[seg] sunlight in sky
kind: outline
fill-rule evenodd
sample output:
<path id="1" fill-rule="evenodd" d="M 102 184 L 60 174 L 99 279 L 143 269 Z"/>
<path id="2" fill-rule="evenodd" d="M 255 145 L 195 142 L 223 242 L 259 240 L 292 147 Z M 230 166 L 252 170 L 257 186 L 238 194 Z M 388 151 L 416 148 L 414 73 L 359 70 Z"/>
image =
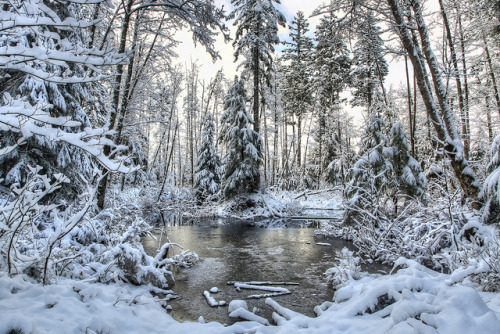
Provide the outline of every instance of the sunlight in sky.
<path id="1" fill-rule="evenodd" d="M 182 64 L 188 64 L 192 61 L 201 66 L 200 71 L 200 77 L 209 80 L 215 76 L 216 72 L 222 68 L 227 77 L 230 78 L 237 73 L 237 63 L 234 62 L 234 49 L 231 42 L 225 44 L 221 35 L 216 42 L 216 48 L 220 53 L 221 59 L 214 63 L 209 55 L 199 45 L 195 47 L 192 41 L 191 34 L 185 30 L 177 34 L 178 40 L 183 42 L 176 49 Z M 281 5 L 276 5 L 287 18 L 287 27 L 280 27 L 279 36 L 281 40 L 288 38 L 289 31 L 288 27 L 297 11 L 301 10 L 308 16 L 319 6 L 326 1 L 320 0 L 308 0 L 310 1 L 296 0 L 292 1 L 288 0 L 283 0 Z M 230 0 L 215 0 L 216 4 L 220 7 L 224 6 L 226 13 L 229 13 L 233 8 Z M 231 22 L 227 22 L 227 26 L 230 30 L 230 36 L 234 39 L 235 28 Z M 318 18 L 309 19 L 311 32 L 318 22 Z M 277 50 L 281 49 L 278 45 Z"/>

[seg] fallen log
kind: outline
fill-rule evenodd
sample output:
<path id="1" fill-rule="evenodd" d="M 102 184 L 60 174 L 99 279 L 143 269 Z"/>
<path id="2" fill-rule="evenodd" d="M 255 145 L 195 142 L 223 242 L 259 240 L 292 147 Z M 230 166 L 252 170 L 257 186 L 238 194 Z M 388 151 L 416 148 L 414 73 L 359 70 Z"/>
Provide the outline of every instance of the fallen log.
<path id="1" fill-rule="evenodd" d="M 247 282 L 233 281 L 229 281 L 228 280 L 227 285 L 233 285 L 236 283 L 238 283 L 250 285 L 299 285 L 299 283 L 293 282 L 281 282 L 261 281 L 253 281 Z"/>
<path id="2" fill-rule="evenodd" d="M 277 292 L 264 294 L 252 295 L 246 297 L 246 299 L 257 299 L 274 297 L 278 296 L 291 294 L 290 290 L 286 292 Z"/>

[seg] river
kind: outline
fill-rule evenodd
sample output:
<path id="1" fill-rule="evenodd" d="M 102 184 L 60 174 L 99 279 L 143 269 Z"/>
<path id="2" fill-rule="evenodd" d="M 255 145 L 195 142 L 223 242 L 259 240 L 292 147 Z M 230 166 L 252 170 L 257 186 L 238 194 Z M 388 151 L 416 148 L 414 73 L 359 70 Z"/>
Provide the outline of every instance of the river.
<path id="1" fill-rule="evenodd" d="M 284 286 L 293 293 L 273 298 L 281 305 L 309 316 L 314 316 L 313 307 L 323 302 L 332 300 L 333 288 L 322 280 L 322 274 L 334 264 L 335 256 L 344 247 L 353 248 L 351 243 L 338 239 L 327 239 L 313 235 L 315 229 L 319 228 L 320 222 L 294 221 L 288 222 L 268 220 L 252 222 L 229 219 L 183 219 L 178 215 L 166 212 L 161 214 L 162 226 L 155 229 L 154 237 L 145 237 L 142 242 L 148 254 L 154 255 L 158 247 L 169 240 L 197 253 L 201 260 L 191 268 L 176 270 L 175 275 L 176 282 L 172 288 L 181 298 L 169 302 L 173 309 L 170 313 L 177 321 L 196 321 L 200 315 L 207 321 L 215 321 L 228 324 L 234 323 L 235 319 L 229 318 L 227 307 L 209 307 L 203 295 L 204 291 L 216 286 L 221 292 L 211 295 L 218 301 L 223 300 L 228 303 L 235 299 L 244 299 L 249 295 L 260 294 L 265 292 L 253 290 L 243 290 L 239 292 L 231 285 L 227 285 L 228 281 L 263 281 L 294 282 L 300 284 Z M 265 299 L 251 299 L 247 301 L 250 311 L 256 306 L 258 315 L 271 319 L 271 310 L 264 305 Z M 375 271 L 379 269 L 376 265 L 370 271 Z"/>

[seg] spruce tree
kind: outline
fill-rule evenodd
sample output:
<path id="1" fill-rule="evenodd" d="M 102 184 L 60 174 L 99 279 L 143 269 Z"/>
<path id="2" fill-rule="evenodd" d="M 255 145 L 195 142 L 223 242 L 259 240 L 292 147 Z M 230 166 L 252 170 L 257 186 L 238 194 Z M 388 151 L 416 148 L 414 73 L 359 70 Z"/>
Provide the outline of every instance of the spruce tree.
<path id="1" fill-rule="evenodd" d="M 372 107 L 374 97 L 380 95 L 380 89 L 384 95 L 382 84 L 388 73 L 388 65 L 383 56 L 383 42 L 380 36 L 380 29 L 376 24 L 374 16 L 370 13 L 361 24 L 359 28 L 358 39 L 353 48 L 353 61 L 351 73 L 354 99 L 352 105 Z"/>
<path id="2" fill-rule="evenodd" d="M 201 134 L 201 145 L 198 151 L 198 157 L 195 169 L 195 195 L 199 202 L 202 202 L 212 197 L 219 192 L 220 184 L 221 163 L 220 158 L 216 151 L 214 140 L 215 134 L 215 126 L 212 114 L 207 114 L 205 118 Z"/>
<path id="3" fill-rule="evenodd" d="M 82 132 L 92 127 L 101 125 L 106 112 L 105 105 L 105 90 L 98 80 L 104 77 L 100 66 L 115 65 L 124 62 L 125 55 L 116 55 L 110 50 L 98 50 L 88 45 L 89 31 L 93 24 L 85 20 L 83 12 L 95 5 L 95 1 L 84 5 L 79 1 L 60 2 L 36 0 L 14 0 L 2 5 L 0 24 L 3 29 L 3 38 L 0 42 L 0 46 L 5 52 L 0 68 L 0 93 L 19 97 L 33 106 L 37 104 L 41 108 L 46 107 L 51 116 L 64 117 L 79 122 L 79 126 L 63 127 L 65 132 Z M 16 182 L 24 183 L 30 171 L 28 166 L 41 165 L 49 178 L 58 173 L 63 173 L 74 181 L 69 184 L 64 184 L 58 192 L 66 199 L 76 196 L 85 186 L 78 175 L 82 175 L 87 179 L 91 179 L 94 168 L 91 157 L 88 153 L 62 140 L 58 141 L 36 135 L 25 140 L 22 149 L 18 146 L 7 154 L 0 155 L 0 179 L 3 185 L 8 186 Z M 14 144 L 20 137 L 19 133 L 5 131 L 0 137 L 0 143 L 2 147 Z M 0 102 L 0 106 L 7 105 L 6 100 Z"/>
<path id="4" fill-rule="evenodd" d="M 252 129 L 253 120 L 246 107 L 247 98 L 243 80 L 239 80 L 236 76 L 234 83 L 230 89 L 224 103 L 224 107 L 225 111 L 221 119 L 221 131 L 220 138 L 225 144 L 227 148 L 227 152 L 224 158 L 224 173 L 221 190 L 225 198 L 228 199 L 235 195 L 245 193 L 249 193 L 257 190 L 260 182 L 259 168 L 263 154 L 263 144 L 262 139 L 258 133 Z"/>
<path id="5" fill-rule="evenodd" d="M 320 22 L 316 29 L 315 36 L 316 44 L 314 56 L 315 79 L 314 84 L 316 87 L 316 98 L 319 103 L 319 108 L 317 108 L 317 126 L 314 135 L 317 145 L 313 153 L 312 164 L 312 177 L 316 178 L 318 185 L 321 178 L 329 165 L 335 158 L 335 153 L 339 149 L 334 146 L 346 139 L 332 137 L 333 132 L 338 134 L 337 129 L 346 124 L 340 124 L 341 120 L 340 95 L 349 82 L 349 74 L 351 63 L 349 48 L 344 41 L 345 37 L 334 13 L 331 11 L 322 17 Z"/>
<path id="6" fill-rule="evenodd" d="M 384 205 L 387 188 L 390 184 L 390 173 L 392 169 L 392 165 L 386 158 L 384 151 L 388 143 L 388 138 L 382 133 L 385 125 L 382 119 L 378 118 L 373 110 L 365 129 L 365 133 L 360 143 L 360 150 L 359 157 L 351 172 L 351 179 L 347 186 L 345 191 L 346 199 L 344 219 L 346 224 L 360 224 L 373 226 L 377 226 L 383 221 L 387 219 L 386 211 Z"/>
<path id="7" fill-rule="evenodd" d="M 237 48 L 234 54 L 237 61 L 241 54 L 246 58 L 242 65 L 247 73 L 251 75 L 253 80 L 253 115 L 254 123 L 253 128 L 258 134 L 260 131 L 260 125 L 261 83 L 265 82 L 269 87 L 271 82 L 271 74 L 273 70 L 273 63 L 272 58 L 275 50 L 274 46 L 279 43 L 278 30 L 278 24 L 284 25 L 286 20 L 282 13 L 274 7 L 274 3 L 281 4 L 280 0 L 232 0 L 231 3 L 236 7 L 228 17 L 236 19 L 234 23 L 237 27 L 235 39 L 233 46 Z"/>
<path id="8" fill-rule="evenodd" d="M 389 146 L 386 150 L 385 153 L 392 166 L 392 173 L 391 178 L 393 183 L 391 187 L 395 190 L 395 196 L 398 197 L 402 195 L 406 198 L 411 198 L 426 201 L 426 189 L 427 181 L 420 165 L 410 154 L 410 149 L 406 135 L 403 130 L 403 126 L 400 122 L 396 122 L 392 127 L 390 133 L 390 141 Z M 397 197 L 395 200 L 397 206 Z"/>
<path id="9" fill-rule="evenodd" d="M 288 113 L 296 116 L 297 128 L 297 151 L 296 156 L 297 166 L 301 168 L 302 146 L 302 120 L 304 116 L 313 102 L 312 67 L 311 69 L 313 43 L 311 38 L 307 36 L 309 29 L 309 24 L 303 12 L 299 11 L 293 21 L 290 27 L 290 35 L 291 41 L 284 44 L 288 46 L 283 52 L 283 59 L 291 61 L 289 65 L 285 67 L 285 87 L 284 92 L 285 108 Z"/>
<path id="10" fill-rule="evenodd" d="M 491 144 L 490 157 L 490 161 L 487 168 L 489 174 L 484 183 L 484 193 L 485 201 L 483 217 L 484 222 L 488 224 L 498 224 L 500 221 L 500 135 L 497 135 Z"/>

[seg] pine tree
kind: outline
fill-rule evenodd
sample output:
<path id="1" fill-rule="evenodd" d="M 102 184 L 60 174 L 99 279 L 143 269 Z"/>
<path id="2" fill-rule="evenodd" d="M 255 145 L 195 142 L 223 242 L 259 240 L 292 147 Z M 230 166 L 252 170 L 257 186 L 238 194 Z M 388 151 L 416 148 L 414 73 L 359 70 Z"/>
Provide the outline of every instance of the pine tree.
<path id="1" fill-rule="evenodd" d="M 367 106 L 369 109 L 373 102 L 374 97 L 380 95 L 380 89 L 385 96 L 383 89 L 383 82 L 388 73 L 388 65 L 386 61 L 383 57 L 383 42 L 380 36 L 380 29 L 377 25 L 374 17 L 371 12 L 360 25 L 358 35 L 358 39 L 354 46 L 353 51 L 352 69 L 350 74 L 352 78 L 353 96 L 354 94 L 353 105 L 360 106 Z"/>
<path id="2" fill-rule="evenodd" d="M 392 175 L 391 177 L 393 185 L 391 186 L 395 191 L 395 197 L 402 196 L 424 201 L 426 201 L 426 191 L 427 181 L 420 165 L 410 154 L 410 149 L 407 138 L 403 130 L 403 126 L 400 122 L 396 122 L 392 127 L 390 133 L 390 141 L 389 146 L 386 150 L 385 153 L 392 166 Z"/>
<path id="3" fill-rule="evenodd" d="M 484 182 L 484 192 L 485 202 L 483 218 L 484 221 L 489 224 L 498 224 L 500 221 L 500 135 L 497 135 L 493 141 L 490 152 L 490 161 L 488 165 L 488 176 Z"/>
<path id="4" fill-rule="evenodd" d="M 239 80 L 236 76 L 233 86 L 230 89 L 224 103 L 224 107 L 225 111 L 221 119 L 221 131 L 220 138 L 225 144 L 227 149 L 227 153 L 224 158 L 224 175 L 222 183 L 222 193 L 226 199 L 238 194 L 252 192 L 258 189 L 260 181 L 259 168 L 263 154 L 263 143 L 259 134 L 251 128 L 253 121 L 246 108 L 246 104 L 247 98 L 243 80 Z"/>
<path id="5" fill-rule="evenodd" d="M 332 135 L 338 133 L 337 129 L 345 125 L 340 125 L 341 117 L 341 110 L 340 106 L 341 100 L 340 94 L 349 82 L 349 74 L 351 63 L 349 48 L 345 42 L 341 27 L 339 25 L 336 16 L 331 11 L 321 18 L 320 24 L 316 27 L 315 38 L 317 42 L 314 55 L 315 80 L 314 84 L 317 90 L 316 98 L 319 103 L 317 118 L 318 123 L 314 135 L 317 145 L 313 153 L 312 163 L 313 163 L 312 169 L 318 184 L 321 178 L 329 165 L 335 158 L 334 152 L 338 150 L 334 145 L 343 141 L 340 137 L 335 140 Z"/>
<path id="6" fill-rule="evenodd" d="M 232 0 L 231 2 L 235 7 L 229 18 L 235 18 L 234 25 L 237 25 L 235 40 L 232 45 L 236 47 L 235 56 L 236 61 L 242 53 L 246 58 L 242 65 L 247 73 L 251 75 L 253 80 L 253 109 L 254 129 L 258 134 L 260 131 L 260 123 L 261 83 L 264 82 L 269 86 L 271 81 L 271 73 L 273 70 L 273 62 L 272 57 L 275 50 L 274 46 L 279 43 L 278 32 L 278 24 L 284 25 L 286 20 L 282 13 L 274 7 L 274 3 L 281 4 L 280 0 Z"/>
<path id="7" fill-rule="evenodd" d="M 382 133 L 386 123 L 376 116 L 376 112 L 372 109 L 372 113 L 366 126 L 364 136 L 360 143 L 360 148 L 359 159 L 355 164 L 351 172 L 351 179 L 346 188 L 345 194 L 347 199 L 344 219 L 347 224 L 360 224 L 372 226 L 377 226 L 382 222 L 388 219 L 384 205 L 387 188 L 390 184 L 390 173 L 392 169 L 392 165 L 386 158 L 384 151 L 388 143 L 388 138 Z"/>
<path id="8" fill-rule="evenodd" d="M 84 21 L 82 1 L 53 2 L 38 0 L 15 0 L 2 5 L 0 23 L 4 37 L 0 42 L 0 51 L 2 58 L 0 65 L 0 93 L 20 97 L 23 101 L 39 108 L 46 108 L 52 117 L 66 117 L 71 120 L 79 122 L 79 126 L 62 127 L 62 131 L 69 133 L 83 132 L 100 123 L 105 114 L 104 101 L 98 100 L 105 95 L 103 87 L 98 81 L 105 76 L 101 67 L 123 63 L 125 59 L 125 55 L 117 55 L 107 49 L 99 50 L 87 46 L 88 30 L 95 23 Z M 18 145 L 7 154 L 0 155 L 0 178 L 6 186 L 18 182 L 24 183 L 29 172 L 28 166 L 41 165 L 48 177 L 61 172 L 67 175 L 74 182 L 63 186 L 59 193 L 63 193 L 64 197 L 73 198 L 84 186 L 78 174 L 90 179 L 94 168 L 91 156 L 85 151 L 65 141 L 38 135 L 34 135 L 22 141 L 25 145 L 20 150 Z M 2 147 L 12 145 L 20 140 L 20 132 L 3 132 L 0 141 Z M 5 106 L 12 100 L 7 98 L 0 102 L 0 106 Z M 90 2 L 84 6 L 96 5 L 95 1 Z"/>
<path id="9" fill-rule="evenodd" d="M 201 145 L 198 151 L 198 158 L 195 169 L 195 195 L 199 202 L 202 202 L 218 193 L 220 186 L 221 163 L 220 158 L 216 151 L 214 140 L 215 134 L 215 126 L 212 114 L 208 114 L 205 118 L 201 134 Z"/>
<path id="10" fill-rule="evenodd" d="M 297 165 L 300 169 L 302 161 L 302 120 L 304 116 L 313 102 L 313 98 L 311 74 L 312 53 L 313 45 L 312 39 L 306 35 L 309 31 L 309 24 L 303 12 L 299 11 L 293 21 L 290 27 L 290 35 L 291 41 L 284 44 L 288 46 L 283 52 L 283 59 L 291 62 L 285 69 L 285 87 L 284 92 L 285 108 L 288 113 L 296 116 L 297 124 L 297 151 L 296 155 L 297 161 Z"/>

